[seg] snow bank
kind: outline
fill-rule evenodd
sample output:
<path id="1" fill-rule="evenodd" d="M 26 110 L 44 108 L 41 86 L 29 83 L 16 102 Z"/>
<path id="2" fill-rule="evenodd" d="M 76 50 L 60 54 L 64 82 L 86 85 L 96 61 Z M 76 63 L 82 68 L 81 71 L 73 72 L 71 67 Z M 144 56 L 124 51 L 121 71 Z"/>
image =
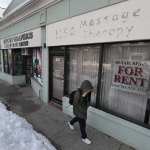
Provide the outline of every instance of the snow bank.
<path id="1" fill-rule="evenodd" d="M 28 123 L 27 122 L 26 120 L 18 116 L 12 112 L 11 111 L 7 111 L 5 106 L 1 103 L 0 104 L 0 150 L 56 150 L 45 137 L 33 130 L 32 125 Z"/>

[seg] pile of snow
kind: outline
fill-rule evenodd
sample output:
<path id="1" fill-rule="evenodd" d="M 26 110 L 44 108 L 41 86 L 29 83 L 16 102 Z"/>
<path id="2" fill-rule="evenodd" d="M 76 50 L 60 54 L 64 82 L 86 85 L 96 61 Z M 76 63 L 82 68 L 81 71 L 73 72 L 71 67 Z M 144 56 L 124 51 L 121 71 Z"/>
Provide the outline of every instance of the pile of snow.
<path id="1" fill-rule="evenodd" d="M 27 122 L 26 120 L 18 116 L 10 111 L 6 110 L 6 108 L 1 102 L 0 104 L 0 150 L 56 150 L 45 137 L 33 130 L 32 125 L 28 123 Z"/>

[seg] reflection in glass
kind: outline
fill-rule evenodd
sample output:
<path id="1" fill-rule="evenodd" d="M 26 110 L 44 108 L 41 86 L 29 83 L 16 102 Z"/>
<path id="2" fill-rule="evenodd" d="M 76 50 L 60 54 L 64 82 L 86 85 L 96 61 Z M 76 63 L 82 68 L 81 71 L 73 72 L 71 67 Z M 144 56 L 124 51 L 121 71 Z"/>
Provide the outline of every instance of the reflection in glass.
<path id="1" fill-rule="evenodd" d="M 101 89 L 102 91 L 100 92 L 101 96 L 100 101 L 101 107 L 102 107 L 108 110 L 122 115 L 138 121 L 144 122 L 145 113 L 147 102 L 147 100 L 149 96 L 149 89 L 148 87 L 142 88 L 138 88 L 139 84 L 136 83 L 133 79 L 138 78 L 140 78 L 137 80 L 141 80 L 141 78 L 144 78 L 145 86 L 149 84 L 150 66 L 150 46 L 142 43 L 131 44 L 133 43 L 130 44 L 122 44 L 106 45 L 104 50 L 103 69 L 101 83 L 102 81 Z M 118 78 L 119 82 L 120 80 L 123 82 L 121 83 L 117 83 L 114 87 L 114 73 L 118 72 L 115 70 L 118 67 L 115 63 L 117 61 L 127 62 L 126 61 L 130 62 L 132 63 L 130 65 L 119 65 L 122 66 L 121 72 L 119 77 L 124 74 L 124 79 L 122 80 Z M 139 64 L 144 64 L 143 68 L 142 66 L 142 71 L 137 73 L 131 72 L 131 68 L 133 67 L 133 69 L 138 68 L 137 66 L 133 65 L 132 62 L 139 62 Z M 130 80 L 128 79 L 132 79 L 132 80 L 132 84 L 138 84 L 136 85 L 130 85 Z M 125 73 L 129 75 L 125 77 Z M 128 67 L 128 70 L 125 68 Z M 141 76 L 138 75 L 141 74 Z"/>
<path id="2" fill-rule="evenodd" d="M 70 56 L 70 60 L 69 77 L 69 92 L 70 92 L 79 88 L 83 80 L 88 80 L 91 82 L 95 89 L 97 88 L 98 76 L 99 61 L 99 57 L 100 47 L 98 46 L 77 46 L 75 47 L 71 47 L 69 48 Z M 93 93 L 91 99 L 92 100 L 91 103 L 93 105 L 95 105 L 96 101 L 96 95 L 97 94 Z"/>

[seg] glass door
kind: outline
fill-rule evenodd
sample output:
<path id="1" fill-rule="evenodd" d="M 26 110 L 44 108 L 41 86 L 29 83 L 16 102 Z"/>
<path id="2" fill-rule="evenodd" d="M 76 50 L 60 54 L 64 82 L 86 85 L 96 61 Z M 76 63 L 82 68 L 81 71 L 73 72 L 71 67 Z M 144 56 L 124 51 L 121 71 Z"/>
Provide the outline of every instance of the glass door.
<path id="1" fill-rule="evenodd" d="M 53 67 L 52 80 L 53 88 L 52 97 L 59 100 L 62 100 L 63 95 L 64 91 L 64 57 L 62 56 L 53 56 Z"/>

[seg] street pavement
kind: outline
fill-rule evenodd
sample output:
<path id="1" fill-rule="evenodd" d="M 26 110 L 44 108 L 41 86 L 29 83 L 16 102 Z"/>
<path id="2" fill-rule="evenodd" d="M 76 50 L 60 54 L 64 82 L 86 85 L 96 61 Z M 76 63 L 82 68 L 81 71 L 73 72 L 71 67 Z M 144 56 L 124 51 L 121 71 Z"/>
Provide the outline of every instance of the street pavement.
<path id="1" fill-rule="evenodd" d="M 89 126 L 87 128 L 87 132 L 89 137 L 92 141 L 92 145 L 87 145 L 82 142 L 80 136 L 80 132 L 78 124 L 75 125 L 75 130 L 73 131 L 70 130 L 67 125 L 67 121 L 71 119 L 71 118 L 63 113 L 60 106 L 53 104 L 55 103 L 46 104 L 41 101 L 35 94 L 30 86 L 22 85 L 18 86 L 16 85 L 14 86 L 7 83 L 1 80 L 0 81 L 0 99 L 3 103 L 7 103 L 10 107 L 11 111 L 12 111 L 28 120 L 28 122 L 32 124 L 34 129 L 39 132 L 46 136 L 58 150 L 134 150 L 134 149 L 111 137 Z"/>

